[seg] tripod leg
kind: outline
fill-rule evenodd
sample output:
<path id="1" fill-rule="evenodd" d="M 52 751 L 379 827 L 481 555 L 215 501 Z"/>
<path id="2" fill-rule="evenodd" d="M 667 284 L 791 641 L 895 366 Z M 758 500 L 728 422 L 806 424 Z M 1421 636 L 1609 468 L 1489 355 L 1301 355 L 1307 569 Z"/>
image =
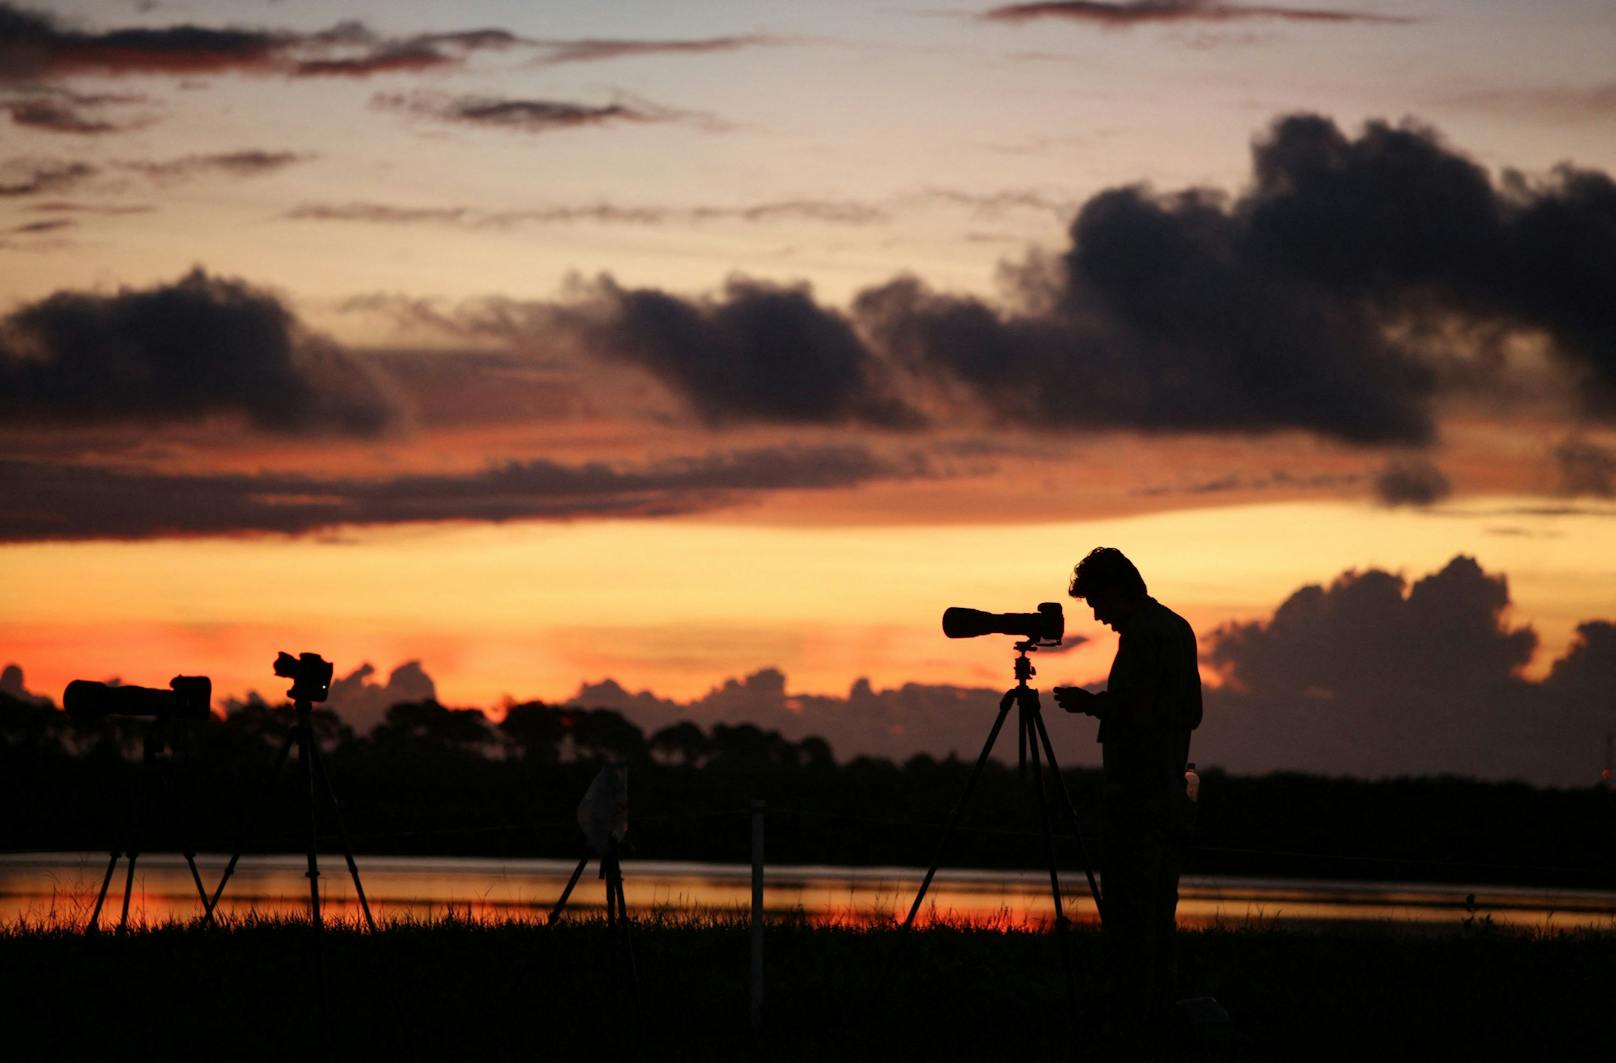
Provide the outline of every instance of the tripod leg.
<path id="1" fill-rule="evenodd" d="M 138 853 L 132 850 L 128 855 L 126 866 L 126 880 L 122 902 L 118 933 L 122 934 L 126 931 L 136 865 Z"/>
<path id="2" fill-rule="evenodd" d="M 313 928 L 318 932 L 323 926 L 320 904 L 318 859 L 317 852 L 318 831 L 315 796 L 315 784 L 311 750 L 313 743 L 312 728 L 305 720 L 298 725 L 299 765 L 309 822 L 309 838 L 307 856 L 307 874 L 310 890 L 310 915 Z"/>
<path id="3" fill-rule="evenodd" d="M 352 878 L 365 920 L 371 933 L 377 932 L 377 925 L 370 908 L 362 884 L 351 844 L 346 832 L 339 805 L 316 744 L 311 741 L 310 748 L 314 770 L 334 816 L 348 869 Z"/>
<path id="4" fill-rule="evenodd" d="M 1040 713 L 1035 722 L 1036 731 L 1041 742 L 1053 777 L 1053 786 L 1062 798 L 1062 805 L 1079 854 L 1097 911 L 1103 923 L 1104 915 L 1102 892 L 1097 881 L 1080 832 L 1076 813 L 1055 756 L 1052 744 Z"/>
<path id="5" fill-rule="evenodd" d="M 574 869 L 559 899 L 547 917 L 547 924 L 554 924 L 559 918 L 583 872 L 589 860 L 589 855 L 584 855 Z"/>
<path id="6" fill-rule="evenodd" d="M 110 883 L 115 872 L 116 865 L 121 854 L 121 850 L 114 849 L 111 853 L 105 874 L 97 896 L 96 902 L 86 928 L 86 934 L 93 934 L 99 929 L 98 922 L 105 900 L 110 888 Z"/>
<path id="7" fill-rule="evenodd" d="M 1071 1011 L 1075 1015 L 1078 1001 L 1075 978 L 1059 881 L 1054 844 L 1050 829 L 1048 803 L 1043 781 L 1039 743 L 1034 740 L 1031 744 L 1031 760 L 1039 823 L 1048 862 L 1056 929 Z M 1035 693 L 1031 693 L 1031 707 L 1025 710 L 1028 730 L 1036 731 L 1036 723 L 1041 721 Z"/>
<path id="8" fill-rule="evenodd" d="M 615 891 L 625 950 L 627 955 L 631 985 L 638 991 L 637 965 L 635 958 L 630 924 L 627 913 L 620 863 L 615 870 Z"/>
<path id="9" fill-rule="evenodd" d="M 296 731 L 287 736 L 279 752 L 266 787 L 253 816 L 245 822 L 238 843 L 224 870 L 211 899 L 207 902 L 203 922 L 212 923 L 216 909 L 226 885 L 232 876 L 238 863 L 244 847 L 249 824 L 255 826 L 269 800 L 279 776 L 287 761 L 296 739 Z"/>
<path id="10" fill-rule="evenodd" d="M 147 807 L 151 802 L 151 791 L 156 784 L 156 763 L 160 741 L 155 727 L 147 732 L 142 760 L 141 779 L 136 792 L 136 798 L 129 825 L 129 839 L 126 846 L 126 879 L 118 931 L 120 935 L 126 932 L 137 860 L 143 845 L 143 829 Z"/>
<path id="11" fill-rule="evenodd" d="M 1015 699 L 1015 691 L 1011 690 L 1002 700 L 999 713 L 992 727 L 960 800 L 950 817 L 938 847 L 937 854 L 925 876 L 909 912 L 901 928 L 901 932 L 907 932 L 914 921 L 925 896 L 940 865 L 949 839 L 957 827 Z"/>
<path id="12" fill-rule="evenodd" d="M 166 791 L 169 805 L 179 831 L 179 855 L 184 856 L 187 868 L 191 868 L 191 882 L 197 886 L 197 897 L 202 898 L 202 908 L 207 911 L 207 888 L 202 883 L 202 872 L 197 871 L 197 851 L 191 841 L 191 747 L 186 741 L 186 727 L 179 723 L 173 741 L 170 745 Z"/>

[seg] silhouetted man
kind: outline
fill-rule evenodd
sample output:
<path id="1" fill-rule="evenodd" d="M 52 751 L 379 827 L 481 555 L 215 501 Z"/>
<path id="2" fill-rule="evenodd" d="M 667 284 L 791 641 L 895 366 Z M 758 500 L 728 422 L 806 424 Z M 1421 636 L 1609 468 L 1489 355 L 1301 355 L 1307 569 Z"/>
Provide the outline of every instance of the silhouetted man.
<path id="1" fill-rule="evenodd" d="M 1096 548 L 1075 567 L 1068 594 L 1088 602 L 1096 620 L 1116 630 L 1121 638 L 1105 692 L 1093 693 L 1077 687 L 1056 687 L 1055 699 L 1067 712 L 1084 712 L 1100 719 L 1098 740 L 1103 746 L 1104 796 L 1101 863 L 1104 937 L 1113 981 L 1112 1024 L 1119 1043 L 1146 1052 L 1165 1035 L 1177 987 L 1175 924 L 1179 872 L 1194 808 L 1184 789 L 1191 730 L 1201 721 L 1202 707 L 1196 638 L 1190 624 L 1150 596 L 1137 568 L 1116 548 Z"/>

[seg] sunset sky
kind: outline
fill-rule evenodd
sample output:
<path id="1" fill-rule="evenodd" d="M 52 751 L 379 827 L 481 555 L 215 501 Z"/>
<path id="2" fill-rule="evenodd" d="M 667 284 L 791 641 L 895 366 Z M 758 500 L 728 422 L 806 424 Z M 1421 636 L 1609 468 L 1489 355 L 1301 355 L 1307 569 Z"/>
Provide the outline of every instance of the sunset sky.
<path id="1" fill-rule="evenodd" d="M 1447 654 L 1494 678 L 1498 737 L 1522 695 L 1576 698 L 1576 749 L 1616 726 L 1616 673 L 1616 600 L 1616 8 L 1603 0 L 1250 4 L 1170 0 L 1020 4 L 99 2 L 0 7 L 0 654 L 51 698 L 77 676 L 161 685 L 174 672 L 210 674 L 221 697 L 281 689 L 268 667 L 277 650 L 322 652 L 344 674 L 418 660 L 446 704 L 483 706 L 580 691 L 699 703 L 728 681 L 783 672 L 787 714 L 816 694 L 832 712 L 856 713 L 859 691 L 1008 686 L 1005 641 L 947 642 L 937 621 L 949 604 L 1017 611 L 1062 599 L 1076 647 L 1041 662 L 1041 683 L 1102 680 L 1116 642 L 1063 594 L 1072 564 L 1094 545 L 1120 546 L 1201 635 L 1208 681 L 1228 684 L 1231 729 L 1210 740 L 1233 767 L 1287 691 L 1331 701 L 1389 651 L 1372 647 L 1385 614 L 1334 606 L 1387 572 L 1411 669 Z M 1250 765 L 1367 771 L 1421 768 L 1578 780 L 1599 755 L 1522 765 L 1334 751 L 1302 722 L 1295 752 L 1248 756 Z M 1295 633 L 1324 660 L 1368 662 L 1333 679 L 1303 651 L 1277 672 L 1257 648 Z M 929 748 L 910 728 L 886 721 L 872 751 Z M 1312 600 L 1329 623 L 1288 627 Z"/>

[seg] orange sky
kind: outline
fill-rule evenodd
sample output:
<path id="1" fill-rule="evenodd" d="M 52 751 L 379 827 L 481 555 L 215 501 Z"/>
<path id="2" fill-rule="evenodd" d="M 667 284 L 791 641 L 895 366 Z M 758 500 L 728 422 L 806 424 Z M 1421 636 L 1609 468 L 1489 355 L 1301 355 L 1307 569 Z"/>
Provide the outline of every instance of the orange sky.
<path id="1" fill-rule="evenodd" d="M 88 2 L 29 7 L 29 48 L 0 51 L 0 387 L 1 440 L 0 653 L 47 695 L 79 676 L 161 684 L 175 671 L 210 673 L 221 695 L 277 688 L 267 666 L 277 650 L 323 652 L 341 672 L 420 659 L 448 702 L 489 706 L 505 696 L 558 698 L 602 677 L 684 699 L 764 666 L 783 669 L 794 691 L 843 692 L 854 679 L 1001 685 L 1003 647 L 943 641 L 937 617 L 951 603 L 1017 611 L 1061 596 L 1071 564 L 1094 544 L 1119 545 L 1198 630 L 1267 616 L 1295 588 L 1373 565 L 1419 577 L 1463 552 L 1510 579 L 1515 618 L 1542 636 L 1535 676 L 1616 599 L 1616 428 L 1597 398 L 1616 365 L 1592 290 L 1610 229 L 1540 252 L 1565 273 L 1551 297 L 1467 269 L 1470 244 L 1433 265 L 1403 248 L 1440 245 L 1439 229 L 1368 244 L 1363 276 L 1329 280 L 1330 264 L 1251 258 L 1251 273 L 1164 287 L 1172 255 L 1121 284 L 1146 231 L 1114 246 L 1074 239 L 1068 227 L 1116 189 L 1188 227 L 1195 201 L 1235 230 L 1263 204 L 1252 148 L 1276 166 L 1307 141 L 1285 116 L 1328 118 L 1351 165 L 1378 175 L 1369 121 L 1443 175 L 1473 165 L 1500 217 L 1574 196 L 1552 168 L 1569 161 L 1598 185 L 1616 166 L 1606 4 L 1565 0 L 1524 8 L 1369 2 L 1335 25 L 1256 15 L 1235 25 L 1184 16 L 1117 29 L 1074 18 L 1010 24 L 973 9 L 695 5 L 315 4 L 110 10 Z M 1241 362 L 1271 334 L 1240 322 L 1228 347 L 1171 329 L 1175 312 L 1225 280 L 1231 316 L 1273 324 L 1277 356 Z M 251 51 L 109 52 L 106 33 L 184 23 L 239 35 Z M 217 338 L 191 344 L 203 321 L 141 347 L 142 304 L 184 292 L 189 271 Z M 1075 681 L 1103 676 L 1111 644 L 1100 638 L 1046 666 Z M 405 43 L 442 59 L 409 71 L 366 66 Z M 140 382 L 177 348 L 187 361 L 160 392 Z M 905 276 L 925 285 L 916 306 L 875 300 Z M 492 26 L 512 35 L 496 48 L 453 35 Z M 961 306 L 984 330 L 951 336 Z M 1496 247 L 1527 246 L 1506 221 Z M 1097 635 L 1078 606 L 1068 630 Z M 1163 285 L 1144 312 L 1128 296 Z"/>

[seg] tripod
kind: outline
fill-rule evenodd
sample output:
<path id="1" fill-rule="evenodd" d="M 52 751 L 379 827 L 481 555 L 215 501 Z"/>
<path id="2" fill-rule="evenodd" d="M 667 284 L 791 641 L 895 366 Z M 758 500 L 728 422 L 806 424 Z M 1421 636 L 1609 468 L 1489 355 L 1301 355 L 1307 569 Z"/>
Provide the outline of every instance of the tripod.
<path id="1" fill-rule="evenodd" d="M 328 803 L 336 823 L 344 854 L 367 925 L 372 932 L 378 930 L 366 898 L 351 845 L 345 830 L 336 797 L 326 774 L 313 733 L 311 701 L 300 697 L 294 703 L 296 721 L 279 752 L 259 808 L 267 803 L 294 746 L 298 749 L 299 772 L 309 824 L 306 874 L 310 889 L 309 902 L 311 921 L 316 932 L 323 928 L 319 890 L 317 795 L 317 785 Z M 220 881 L 206 907 L 204 922 L 211 922 L 223 891 L 233 874 L 242 853 L 246 832 L 244 828 L 242 838 L 226 866 Z"/>
<path id="2" fill-rule="evenodd" d="M 1030 758 L 1037 802 L 1040 828 L 1048 861 L 1051 892 L 1069 1003 L 1075 1009 L 1077 1002 L 1076 983 L 1049 819 L 1049 798 L 1044 785 L 1044 765 L 1047 761 L 1053 788 L 1059 795 L 1097 909 L 1103 918 L 1102 896 L 1079 832 L 1075 810 L 1065 786 L 1041 712 L 1038 692 L 1027 684 L 1036 672 L 1026 654 L 1038 647 L 1035 639 L 1015 643 L 1018 655 L 1013 664 L 1017 685 L 1004 693 L 999 711 L 959 802 L 949 818 L 935 858 L 925 876 L 900 932 L 900 943 L 906 938 L 943 858 L 949 840 L 956 829 L 1013 705 L 1018 711 L 1018 765 L 1023 777 Z"/>
<path id="3" fill-rule="evenodd" d="M 129 822 L 125 848 L 112 848 L 106 871 L 86 928 L 86 934 L 93 934 L 99 930 L 99 919 L 120 856 L 127 856 L 126 874 L 118 933 L 126 932 L 136 865 L 142 845 L 146 807 L 150 792 L 157 784 L 156 774 L 160 757 L 166 746 L 171 750 L 169 781 L 179 774 L 181 792 L 176 796 L 171 787 L 167 795 L 179 821 L 181 850 L 186 860 L 199 896 L 206 908 L 210 902 L 197 867 L 194 848 L 191 844 L 186 811 L 189 786 L 189 754 L 182 722 L 175 721 L 174 742 L 164 730 L 167 721 L 160 717 L 151 721 L 144 734 L 141 776 Z"/>
<path id="4" fill-rule="evenodd" d="M 627 831 L 627 792 L 626 769 L 620 766 L 604 766 L 592 782 L 579 806 L 578 818 L 589 848 L 599 860 L 599 876 L 605 883 L 606 917 L 612 944 L 611 975 L 614 986 L 618 981 L 619 949 L 626 952 L 631 983 L 637 991 L 638 980 L 624 893 L 620 856 Z M 575 867 L 557 902 L 547 917 L 547 926 L 558 921 L 591 857 L 587 851 Z"/>

